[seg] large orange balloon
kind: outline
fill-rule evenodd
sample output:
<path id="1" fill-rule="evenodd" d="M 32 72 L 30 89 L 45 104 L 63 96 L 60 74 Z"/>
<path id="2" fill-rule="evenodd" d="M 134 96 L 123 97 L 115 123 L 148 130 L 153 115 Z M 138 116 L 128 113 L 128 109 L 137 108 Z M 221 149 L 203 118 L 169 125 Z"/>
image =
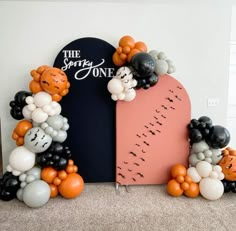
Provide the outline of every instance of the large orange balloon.
<path id="1" fill-rule="evenodd" d="M 167 185 L 167 192 L 172 196 L 173 196 L 177 197 L 182 195 L 184 190 L 181 188 L 179 183 L 174 179 L 173 179 L 169 181 Z"/>
<path id="2" fill-rule="evenodd" d="M 231 149 L 233 148 L 227 147 L 223 152 L 224 157 L 220 160 L 219 165 L 221 166 L 223 174 L 224 174 L 226 180 L 232 181 L 236 181 L 236 150 Z"/>
<path id="3" fill-rule="evenodd" d="M 65 96 L 69 91 L 70 84 L 66 75 L 61 69 L 47 66 L 43 65 L 45 66 L 41 66 L 36 70 L 32 70 L 31 73 L 33 80 L 31 81 L 29 86 L 31 91 L 34 93 L 36 93 L 40 91 L 45 91 L 50 94 L 51 94 L 53 101 L 57 101 L 57 102 L 61 100 L 63 96 Z"/>
<path id="4" fill-rule="evenodd" d="M 75 173 L 72 173 L 68 174 L 66 179 L 62 181 L 62 183 L 58 186 L 59 194 L 65 198 L 69 199 L 77 197 L 83 190 L 84 186 L 84 182 L 82 177 L 79 174 Z"/>

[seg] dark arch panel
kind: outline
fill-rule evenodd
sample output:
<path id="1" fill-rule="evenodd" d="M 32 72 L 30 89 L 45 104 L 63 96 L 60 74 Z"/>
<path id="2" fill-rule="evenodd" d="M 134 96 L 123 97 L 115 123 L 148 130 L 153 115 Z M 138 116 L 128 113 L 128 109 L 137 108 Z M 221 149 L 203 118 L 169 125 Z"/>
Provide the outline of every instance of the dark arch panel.
<path id="1" fill-rule="evenodd" d="M 115 73 L 115 67 L 112 61 L 112 56 L 116 49 L 107 42 L 100 39 L 88 37 L 79 39 L 72 42 L 67 45 L 60 51 L 55 60 L 54 66 L 63 69 L 67 75 L 71 85 L 69 93 L 60 102 L 62 109 L 62 115 L 68 118 L 70 128 L 68 131 L 68 137 L 66 141 L 72 152 L 72 157 L 79 169 L 79 173 L 83 178 L 85 182 L 115 182 L 115 152 L 116 148 L 115 133 L 115 102 L 111 100 L 110 94 L 107 89 L 107 84 L 110 79 Z"/>

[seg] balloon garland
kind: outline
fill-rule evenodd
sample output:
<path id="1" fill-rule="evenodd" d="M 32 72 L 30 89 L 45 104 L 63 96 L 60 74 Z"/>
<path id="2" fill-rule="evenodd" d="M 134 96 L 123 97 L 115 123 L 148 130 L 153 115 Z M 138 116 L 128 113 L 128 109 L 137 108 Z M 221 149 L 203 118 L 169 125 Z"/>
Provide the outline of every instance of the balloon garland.
<path id="1" fill-rule="evenodd" d="M 71 153 L 68 147 L 62 143 L 67 139 L 67 131 L 69 128 L 68 120 L 60 114 L 62 109 L 58 102 L 69 92 L 70 84 L 65 73 L 61 70 L 57 68 L 46 66 L 41 66 L 31 72 L 32 80 L 29 85 L 31 92 L 24 91 L 20 91 L 15 94 L 14 100 L 10 102 L 10 113 L 13 118 L 19 121 L 12 133 L 12 137 L 16 142 L 17 147 L 9 154 L 9 163 L 7 167 L 7 171 L 0 180 L 0 199 L 7 201 L 17 197 L 19 200 L 24 202 L 27 206 L 36 208 L 45 205 L 49 199 L 55 197 L 59 194 L 65 198 L 72 198 L 76 197 L 83 191 L 84 185 L 83 178 L 77 173 L 78 169 L 71 158 Z"/>
<path id="2" fill-rule="evenodd" d="M 198 185 L 199 193 L 205 198 L 209 200 L 217 200 L 222 196 L 224 192 L 230 192 L 228 191 L 236 192 L 236 177 L 235 173 L 236 165 L 236 151 L 228 147 L 226 148 L 230 140 L 230 134 L 228 130 L 222 126 L 216 125 L 214 126 L 211 119 L 207 116 L 203 116 L 198 119 L 192 119 L 188 125 L 190 146 L 189 166 L 184 173 L 184 177 L 189 177 L 194 183 Z M 172 196 L 179 196 L 184 194 L 189 197 L 194 197 L 190 195 L 186 194 L 184 190 L 191 187 L 186 185 L 183 176 L 179 173 L 177 176 L 172 174 L 173 169 L 185 168 L 185 166 L 181 166 L 180 168 L 178 164 L 171 168 L 171 175 L 174 179 L 170 180 L 167 185 L 167 192 Z"/>
<path id="3" fill-rule="evenodd" d="M 173 73 L 175 70 L 173 63 L 170 59 L 169 60 L 164 52 L 160 52 L 156 50 L 152 50 L 147 53 L 147 47 L 145 43 L 141 41 L 137 42 L 130 36 L 126 35 L 119 40 L 119 44 L 112 58 L 113 62 L 116 66 L 120 67 L 117 71 L 115 76 L 109 81 L 107 88 L 111 95 L 112 100 L 116 101 L 118 100 L 131 101 L 135 99 L 136 93 L 135 89 L 141 89 L 139 88 L 147 89 L 157 84 L 160 75 L 169 74 Z"/>
<path id="4" fill-rule="evenodd" d="M 70 148 L 63 144 L 67 137 L 67 132 L 69 128 L 68 119 L 60 115 L 62 108 L 58 102 L 69 92 L 70 84 L 65 73 L 60 69 L 43 65 L 31 71 L 32 80 L 29 84 L 30 91 L 20 91 L 15 94 L 14 99 L 10 103 L 10 114 L 14 119 L 19 120 L 12 134 L 17 146 L 10 154 L 7 171 L 0 180 L 0 199 L 7 201 L 16 197 L 30 207 L 36 208 L 45 205 L 50 198 L 54 198 L 59 194 L 65 198 L 75 198 L 83 191 L 84 185 L 83 178 L 77 173 L 78 169 L 71 158 Z M 193 198 L 200 194 L 208 200 L 217 200 L 226 192 L 236 192 L 236 151 L 228 147 L 222 151 L 228 144 L 230 140 L 230 135 L 227 129 L 219 125 L 213 126 L 212 121 L 209 117 L 203 116 L 198 119 L 192 119 L 188 126 L 190 147 L 189 168 L 179 164 L 174 165 L 171 169 L 171 179 L 167 185 L 167 192 L 172 196 L 179 196 L 184 195 Z M 112 100 L 133 101 L 136 96 L 136 90 L 141 88 L 148 89 L 158 83 L 159 76 L 176 72 L 172 61 L 168 59 L 165 53 L 155 50 L 148 51 L 145 43 L 141 41 L 136 42 L 131 36 L 126 35 L 121 38 L 115 52 L 112 57 L 113 63 L 119 68 L 114 76 L 108 83 L 107 88 L 111 95 Z"/>

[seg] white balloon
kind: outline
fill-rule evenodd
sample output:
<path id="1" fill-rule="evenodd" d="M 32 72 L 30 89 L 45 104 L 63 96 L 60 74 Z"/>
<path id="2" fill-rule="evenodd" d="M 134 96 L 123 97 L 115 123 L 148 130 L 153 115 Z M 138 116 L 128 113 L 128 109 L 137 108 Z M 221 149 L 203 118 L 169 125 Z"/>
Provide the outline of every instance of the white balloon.
<path id="1" fill-rule="evenodd" d="M 29 104 L 27 107 L 30 112 L 31 110 L 31 112 L 35 110 L 36 108 L 35 104 Z"/>
<path id="2" fill-rule="evenodd" d="M 32 113 L 32 120 L 36 122 L 37 123 L 42 123 L 46 121 L 48 117 L 48 114 L 44 112 L 41 108 L 39 108 L 35 109 Z"/>
<path id="3" fill-rule="evenodd" d="M 200 175 L 198 173 L 195 167 L 191 167 L 187 169 L 187 175 L 191 177 L 193 182 L 197 182 L 196 183 L 200 182 L 201 178 L 202 179 Z"/>
<path id="4" fill-rule="evenodd" d="M 170 65 L 172 66 L 170 66 L 169 64 L 168 68 L 167 73 L 170 74 L 175 72 L 176 70 L 175 66 Z"/>
<path id="5" fill-rule="evenodd" d="M 112 94 L 118 94 L 123 91 L 123 89 L 122 82 L 118 79 L 112 78 L 114 79 L 111 79 L 108 83 L 107 87 L 109 92 Z"/>
<path id="6" fill-rule="evenodd" d="M 17 172 L 23 173 L 23 172 L 27 171 L 33 167 L 35 163 L 35 153 L 32 152 L 23 146 L 20 146 L 16 148 L 10 153 L 9 160 L 9 165 L 13 170 L 13 174 Z"/>
<path id="7" fill-rule="evenodd" d="M 162 75 L 166 74 L 168 69 L 168 65 L 166 61 L 164 60 L 156 60 L 155 70 L 154 70 L 157 75 Z"/>
<path id="8" fill-rule="evenodd" d="M 212 165 L 209 163 L 205 161 L 201 161 L 197 163 L 196 168 L 197 171 L 201 177 L 208 177 L 210 173 L 212 170 Z"/>
<path id="9" fill-rule="evenodd" d="M 52 100 L 52 99 L 51 95 L 43 91 L 40 92 L 39 91 L 36 95 L 35 93 L 34 100 L 34 104 L 38 107 L 43 107 L 45 105 L 49 104 Z"/>
<path id="10" fill-rule="evenodd" d="M 214 179 L 218 179 L 218 173 L 214 171 L 211 171 L 209 175 L 209 177 Z"/>
<path id="11" fill-rule="evenodd" d="M 37 208 L 42 206 L 46 204 L 48 201 L 50 197 L 50 189 L 49 185 L 45 182 L 41 180 L 36 180 L 29 184 L 24 188 L 23 196 L 23 200 L 26 205 L 30 207 Z"/>
<path id="12" fill-rule="evenodd" d="M 34 103 L 34 99 L 33 96 L 27 96 L 25 100 L 26 103 L 29 104 L 33 104 Z"/>
<path id="13" fill-rule="evenodd" d="M 23 107 L 22 113 L 25 119 L 31 119 L 32 117 L 31 116 L 32 112 L 30 110 L 29 111 L 27 106 L 29 105 L 27 105 Z"/>
<path id="14" fill-rule="evenodd" d="M 203 178 L 200 182 L 199 187 L 201 195 L 205 198 L 209 200 L 216 200 L 220 198 L 223 194 L 224 192 L 224 188 L 223 184 L 220 180 L 207 177 L 208 178 Z"/>
<path id="15" fill-rule="evenodd" d="M 132 91 L 126 92 L 125 95 L 124 101 L 132 101 L 136 96 L 136 91 L 134 90 Z"/>

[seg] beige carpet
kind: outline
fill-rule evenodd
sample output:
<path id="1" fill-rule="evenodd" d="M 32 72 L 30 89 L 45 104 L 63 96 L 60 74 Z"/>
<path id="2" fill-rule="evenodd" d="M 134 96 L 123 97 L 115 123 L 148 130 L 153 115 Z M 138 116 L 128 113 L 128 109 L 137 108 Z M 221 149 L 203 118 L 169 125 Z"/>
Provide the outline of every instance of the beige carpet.
<path id="1" fill-rule="evenodd" d="M 208 201 L 201 197 L 190 199 L 183 196 L 178 198 L 174 198 L 167 195 L 165 190 L 165 186 L 134 186 L 130 187 L 130 192 L 127 193 L 124 187 L 120 188 L 120 194 L 116 195 L 114 184 L 86 184 L 85 189 L 81 195 L 75 199 L 69 200 L 58 197 L 54 199 L 50 199 L 46 205 L 37 209 L 32 209 L 17 200 L 6 202 L 0 201 L 0 231 L 35 231 L 39 230 L 44 231 L 51 230 L 88 231 L 118 231 L 122 230 L 133 231 L 148 231 L 171 230 L 176 231 L 180 230 L 223 231 L 236 230 L 236 194 L 230 193 L 224 194 L 222 198 L 216 201 Z"/>

